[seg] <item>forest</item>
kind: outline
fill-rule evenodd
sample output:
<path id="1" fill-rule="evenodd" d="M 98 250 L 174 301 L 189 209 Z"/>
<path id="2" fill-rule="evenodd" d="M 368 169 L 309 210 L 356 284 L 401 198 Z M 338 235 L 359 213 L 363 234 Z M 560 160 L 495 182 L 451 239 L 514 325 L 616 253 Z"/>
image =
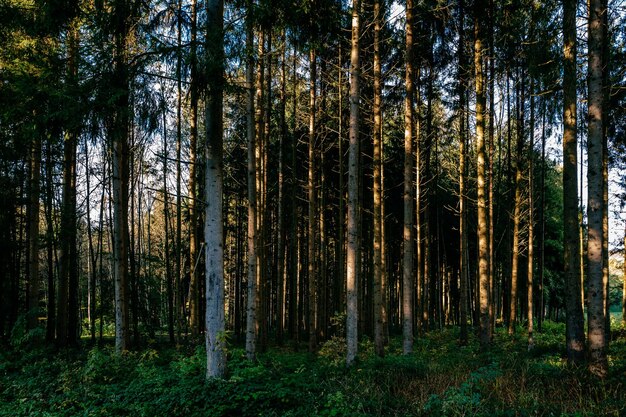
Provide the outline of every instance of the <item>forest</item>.
<path id="1" fill-rule="evenodd" d="M 0 0 L 0 416 L 617 416 L 626 415 L 626 0 L 227 0 Z"/>

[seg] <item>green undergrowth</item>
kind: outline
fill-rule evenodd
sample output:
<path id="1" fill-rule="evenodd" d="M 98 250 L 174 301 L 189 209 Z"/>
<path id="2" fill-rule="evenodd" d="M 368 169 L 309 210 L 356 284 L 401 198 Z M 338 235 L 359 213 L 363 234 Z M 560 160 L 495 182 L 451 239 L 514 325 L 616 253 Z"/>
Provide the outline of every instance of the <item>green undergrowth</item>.
<path id="1" fill-rule="evenodd" d="M 0 415 L 7 416 L 603 416 L 626 416 L 626 340 L 619 338 L 611 343 L 610 358 L 611 372 L 604 381 L 597 380 L 584 369 L 571 369 L 564 361 L 564 325 L 544 323 L 544 332 L 535 334 L 535 347 L 529 351 L 522 327 L 513 337 L 499 329 L 489 352 L 482 352 L 473 336 L 467 346 L 458 346 L 456 328 L 430 333 L 416 340 L 413 355 L 401 356 L 401 339 L 393 338 L 387 348 L 385 358 L 374 357 L 372 342 L 362 341 L 356 365 L 348 370 L 344 364 L 345 344 L 339 337 L 326 342 L 314 356 L 285 347 L 273 347 L 254 362 L 247 361 L 243 349 L 233 347 L 228 353 L 228 371 L 225 379 L 205 381 L 205 349 L 190 346 L 160 347 L 115 356 L 111 347 L 58 351 L 48 348 L 8 349 L 0 352 Z"/>

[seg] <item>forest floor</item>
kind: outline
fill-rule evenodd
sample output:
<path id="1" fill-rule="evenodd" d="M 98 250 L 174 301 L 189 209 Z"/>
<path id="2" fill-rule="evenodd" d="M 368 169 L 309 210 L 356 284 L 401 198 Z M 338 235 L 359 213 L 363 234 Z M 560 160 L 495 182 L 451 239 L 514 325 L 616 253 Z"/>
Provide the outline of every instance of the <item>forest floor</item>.
<path id="1" fill-rule="evenodd" d="M 225 379 L 206 382 L 204 376 L 205 356 L 201 341 L 173 347 L 154 343 L 151 348 L 116 356 L 111 346 L 90 347 L 86 341 L 81 349 L 59 351 L 44 347 L 11 347 L 0 350 L 0 416 L 419 416 L 626 416 L 626 332 L 614 328 L 614 338 L 610 345 L 610 375 L 604 380 L 598 380 L 585 370 L 568 368 L 564 359 L 564 325 L 545 321 L 543 332 L 536 334 L 534 350 L 528 351 L 525 330 L 519 327 L 516 336 L 510 337 L 499 327 L 490 352 L 481 352 L 474 336 L 464 348 L 457 344 L 457 328 L 431 332 L 415 341 L 414 354 L 402 357 L 400 337 L 391 338 L 385 358 L 374 357 L 372 342 L 361 342 L 358 363 L 349 370 L 344 365 L 344 341 L 336 338 L 325 343 L 316 356 L 294 351 L 293 343 L 281 347 L 273 346 L 253 363 L 246 361 L 243 349 L 234 346 L 229 352 L 228 373 Z"/>

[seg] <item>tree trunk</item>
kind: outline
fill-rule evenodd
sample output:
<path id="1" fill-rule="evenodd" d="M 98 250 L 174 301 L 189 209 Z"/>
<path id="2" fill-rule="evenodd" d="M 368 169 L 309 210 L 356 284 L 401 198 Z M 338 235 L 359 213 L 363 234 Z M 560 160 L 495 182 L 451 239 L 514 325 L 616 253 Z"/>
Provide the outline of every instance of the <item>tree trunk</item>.
<path id="1" fill-rule="evenodd" d="M 359 208 L 359 117 L 360 87 L 359 82 L 361 68 L 359 56 L 360 52 L 359 42 L 360 32 L 359 0 L 353 0 L 352 8 L 351 59 L 350 76 L 350 117 L 349 140 L 348 183 L 347 228 L 347 256 L 346 263 L 347 295 L 347 315 L 346 330 L 347 352 L 346 362 L 349 367 L 354 363 L 358 348 L 358 258 L 360 257 L 358 228 L 359 218 L 358 214 Z"/>
<path id="2" fill-rule="evenodd" d="M 598 376 L 605 377 L 608 370 L 607 355 L 607 342 L 605 338 L 606 324 L 604 300 L 603 267 L 603 211 L 605 210 L 603 196 L 604 183 L 603 172 L 603 152 L 605 139 L 602 125 L 603 105 L 603 73 L 602 50 L 605 40 L 602 26 L 604 9 L 601 0 L 590 0 L 589 4 L 588 69 L 588 118 L 588 168 L 587 177 L 588 205 L 587 209 L 588 225 L 587 259 L 588 275 L 588 327 L 590 366 L 590 371 Z"/>
<path id="3" fill-rule="evenodd" d="M 381 102 L 382 89 L 381 82 L 381 62 L 380 53 L 381 9 L 380 0 L 374 0 L 374 60 L 373 64 L 374 78 L 374 92 L 373 113 L 374 117 L 373 136 L 373 219 L 374 229 L 373 233 L 374 237 L 373 245 L 374 253 L 373 257 L 374 267 L 374 340 L 376 355 L 384 357 L 383 316 L 382 269 L 382 219 L 381 215 L 382 197 L 381 192 L 382 186 L 381 182 L 382 160 L 382 125 Z"/>
<path id="4" fill-rule="evenodd" d="M 564 5 L 563 27 L 564 41 L 564 69 L 563 88 L 564 92 L 563 127 L 563 189 L 564 267 L 566 287 L 566 340 L 568 355 L 568 363 L 573 364 L 580 364 L 584 359 L 585 341 L 583 327 L 583 313 L 581 295 L 581 277 L 579 264 L 580 243 L 578 225 L 577 156 L 577 106 L 576 83 L 576 10 L 577 2 L 573 0 L 565 0 Z"/>
<path id="5" fill-rule="evenodd" d="M 528 200 L 529 209 L 528 232 L 528 260 L 527 283 L 527 299 L 528 341 L 528 349 L 530 350 L 534 347 L 533 332 L 533 289 L 534 267 L 534 208 L 533 204 L 534 200 L 533 195 L 534 190 L 533 179 L 534 174 L 533 170 L 534 150 L 535 111 L 534 110 L 534 80 L 531 80 L 530 93 L 530 137 L 528 153 L 529 166 L 528 169 L 528 191 L 529 195 Z"/>
<path id="6" fill-rule="evenodd" d="M 466 345 L 468 341 L 467 322 L 467 297 L 468 275 L 468 260 L 466 256 L 468 244 L 467 207 L 466 190 L 466 161 L 467 157 L 466 144 L 465 114 L 466 110 L 466 80 L 465 39 L 465 18 L 464 1 L 460 0 L 458 5 L 459 9 L 459 38 L 458 61 L 458 82 L 459 118 L 458 116 L 459 130 L 459 225 L 460 256 L 459 260 L 460 280 L 460 295 L 459 299 L 460 305 L 460 332 L 459 341 L 461 345 Z"/>
<path id="7" fill-rule="evenodd" d="M 190 117 L 189 172 L 188 188 L 189 192 L 189 246 L 190 262 L 189 305 L 189 319 L 192 335 L 198 335 L 200 331 L 200 316 L 199 311 L 200 297 L 198 289 L 199 272 L 197 268 L 200 251 L 200 238 L 198 234 L 198 213 L 197 202 L 201 197 L 198 191 L 197 179 L 198 174 L 197 165 L 198 127 L 198 99 L 199 93 L 198 89 L 197 56 L 197 0 L 192 0 L 191 9 L 190 68 L 191 83 L 190 88 Z"/>
<path id="8" fill-rule="evenodd" d="M 413 226 L 414 218 L 413 207 L 413 98 L 414 94 L 413 75 L 413 0 L 406 0 L 405 49 L 405 60 L 406 72 L 405 76 L 404 131 L 404 166 L 403 173 L 404 177 L 403 194 L 403 253 L 402 268 L 403 274 L 402 285 L 403 289 L 402 298 L 403 355 L 412 353 L 413 343 Z"/>
<path id="9" fill-rule="evenodd" d="M 40 188 L 41 140 L 37 136 L 32 139 L 29 156 L 28 199 L 27 213 L 28 225 L 27 231 L 28 235 L 28 318 L 27 322 L 29 330 L 37 327 L 38 323 L 39 309 L 39 290 L 40 286 L 39 267 L 39 212 L 40 204 L 39 200 Z M 33 134 L 38 135 L 38 131 Z"/>
<path id="10" fill-rule="evenodd" d="M 311 48 L 309 58 L 310 69 L 309 110 L 309 132 L 308 155 L 308 181 L 307 185 L 308 195 L 308 242 L 307 246 L 308 250 L 308 292 L 309 314 L 308 319 L 309 341 L 309 353 L 315 352 L 317 344 L 316 336 L 317 332 L 316 323 L 317 307 L 316 296 L 317 280 L 316 257 L 316 193 L 317 193 L 315 180 L 316 164 L 315 139 L 316 139 L 315 121 L 316 101 L 316 52 L 314 48 Z"/>
<path id="11" fill-rule="evenodd" d="M 222 212 L 223 184 L 223 93 L 224 59 L 223 8 L 223 0 L 210 0 L 207 5 L 206 55 L 207 59 L 206 75 L 208 80 L 205 116 L 206 142 L 206 199 L 205 235 L 206 249 L 206 326 L 207 378 L 222 377 L 226 369 L 225 340 L 224 281 L 223 234 L 223 216 Z"/>
<path id="12" fill-rule="evenodd" d="M 484 1 L 478 0 L 475 5 L 474 52 L 475 85 L 476 97 L 476 141 L 477 163 L 477 176 L 478 236 L 479 278 L 480 322 L 480 344 L 482 349 L 486 349 L 490 345 L 489 301 L 489 257 L 488 236 L 489 232 L 487 218 L 485 173 L 486 169 L 485 134 L 485 90 L 483 72 L 483 27 L 481 15 L 484 9 Z"/>
<path id="13" fill-rule="evenodd" d="M 246 355 L 249 360 L 254 360 L 256 356 L 256 326 L 257 290 L 256 286 L 257 278 L 256 228 L 256 211 L 257 207 L 256 188 L 256 144 L 254 94 L 253 26 L 250 14 L 253 2 L 249 1 L 248 6 L 246 41 L 247 64 L 246 71 L 246 77 L 247 99 L 246 103 L 247 149 L 248 204 L 247 247 L 248 254 L 247 293 L 246 336 Z"/>
<path id="14" fill-rule="evenodd" d="M 516 160 L 515 189 L 513 224 L 513 239 L 512 254 L 511 277 L 510 307 L 508 331 L 509 335 L 515 334 L 518 308 L 518 293 L 520 246 L 520 235 L 522 195 L 522 159 L 524 135 L 523 124 L 524 89 L 523 74 L 520 88 L 517 89 L 517 112 L 518 116 L 517 133 Z"/>
<path id="15" fill-rule="evenodd" d="M 116 100 L 115 101 L 111 139 L 113 154 L 113 185 L 113 232 L 115 300 L 115 326 L 116 330 L 115 347 L 118 354 L 128 349 L 129 345 L 128 318 L 128 300 L 127 296 L 128 278 L 128 151 L 129 103 L 129 79 L 127 58 L 128 40 L 130 29 L 128 18 L 130 6 L 126 0 L 116 0 L 114 10 L 115 31 L 114 36 L 115 47 L 114 52 L 114 76 L 113 80 Z"/>

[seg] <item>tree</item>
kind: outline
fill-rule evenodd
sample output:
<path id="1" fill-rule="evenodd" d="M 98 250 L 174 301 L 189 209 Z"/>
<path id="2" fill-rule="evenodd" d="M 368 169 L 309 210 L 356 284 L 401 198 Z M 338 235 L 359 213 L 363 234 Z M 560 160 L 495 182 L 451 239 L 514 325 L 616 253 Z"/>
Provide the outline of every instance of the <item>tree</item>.
<path id="1" fill-rule="evenodd" d="M 604 377 L 608 371 L 607 353 L 608 343 L 605 336 L 606 330 L 605 292 L 603 281 L 603 213 L 607 208 L 604 203 L 603 194 L 604 187 L 603 164 L 603 152 L 606 139 L 603 128 L 603 106 L 604 102 L 603 81 L 603 47 L 604 43 L 603 16 L 608 11 L 604 8 L 601 0 L 591 0 L 589 4 L 588 39 L 588 165 L 587 181 L 588 201 L 587 211 L 588 223 L 587 257 L 588 277 L 588 335 L 589 339 L 590 371 L 599 376 Z"/>
<path id="2" fill-rule="evenodd" d="M 115 343 L 116 352 L 121 353 L 129 348 L 128 315 L 128 300 L 127 296 L 128 284 L 128 175 L 129 171 L 128 160 L 129 149 L 128 140 L 130 106 L 129 99 L 129 81 L 128 44 L 131 27 L 129 20 L 131 9 L 129 0 L 115 0 L 113 7 L 114 37 L 113 78 L 111 87 L 114 91 L 115 103 L 112 116 L 113 120 L 110 135 L 113 157 L 112 173 L 113 177 L 113 232 L 115 300 L 115 326 L 116 330 Z"/>
<path id="3" fill-rule="evenodd" d="M 359 45 L 360 29 L 360 0 L 353 0 L 352 7 L 351 55 L 350 74 L 350 114 L 349 137 L 348 187 L 347 222 L 347 249 L 346 264 L 347 296 L 347 316 L 346 331 L 347 353 L 346 362 L 349 367 L 354 363 L 358 349 L 358 275 L 359 239 L 358 226 L 359 194 L 358 190 L 359 184 L 359 122 L 360 88 L 359 82 L 360 74 L 360 49 Z"/>
<path id="4" fill-rule="evenodd" d="M 479 282 L 480 330 L 480 340 L 481 348 L 486 349 L 490 343 L 489 302 L 489 266 L 488 229 L 486 199 L 486 188 L 485 177 L 486 163 L 485 140 L 485 88 L 483 76 L 483 26 L 481 13 L 485 9 L 483 0 L 476 0 L 474 13 L 474 60 L 476 103 L 476 137 L 477 171 L 478 236 Z"/>
<path id="5" fill-rule="evenodd" d="M 382 122 L 381 99 L 382 92 L 381 77 L 380 38 L 382 15 L 380 0 L 374 0 L 374 59 L 373 63 L 374 81 L 374 94 L 373 111 L 374 115 L 373 136 L 373 225 L 374 240 L 373 244 L 374 282 L 374 321 L 375 349 L 378 356 L 384 356 L 383 316 L 382 268 L 382 224 L 384 220 L 381 214 L 382 200 L 382 183 L 381 179 L 382 167 Z"/>
<path id="6" fill-rule="evenodd" d="M 412 352 L 413 342 L 413 229 L 414 216 L 413 211 L 413 128 L 413 76 L 413 0 L 406 0 L 405 46 L 405 72 L 404 125 L 404 159 L 403 182 L 403 238 L 402 283 L 403 287 L 402 298 L 403 353 L 407 355 Z"/>
<path id="7" fill-rule="evenodd" d="M 246 69 L 246 88 L 247 92 L 246 103 L 247 153 L 248 220 L 247 233 L 248 267 L 247 271 L 248 289 L 246 323 L 246 354 L 249 360 L 253 360 L 256 355 L 256 325 L 257 291 L 256 287 L 257 273 L 256 232 L 257 227 L 256 216 L 257 199 L 256 194 L 256 143 L 254 95 L 253 29 L 252 18 L 252 2 L 248 1 L 248 15 L 246 19 L 246 52 L 247 56 Z"/>
<path id="8" fill-rule="evenodd" d="M 223 192 L 223 120 L 224 57 L 223 0 L 211 0 L 207 3 L 206 44 L 206 56 L 207 96 L 205 112 L 206 147 L 206 200 L 205 234 L 206 250 L 206 326 L 207 378 L 220 377 L 224 375 L 226 366 L 225 346 L 224 285 L 223 218 L 222 204 Z"/>
<path id="9" fill-rule="evenodd" d="M 580 242 L 578 234 L 577 151 L 577 107 L 576 84 L 576 57 L 577 53 L 576 36 L 576 0 L 564 0 L 563 30 L 564 42 L 564 66 L 563 89 L 564 93 L 563 110 L 563 188 L 564 268 L 567 294 L 566 299 L 567 320 L 566 325 L 566 340 L 568 355 L 568 362 L 572 364 L 580 364 L 584 359 L 584 349 L 583 314 L 580 294 L 581 290 L 581 280 L 578 259 L 580 248 Z"/>

